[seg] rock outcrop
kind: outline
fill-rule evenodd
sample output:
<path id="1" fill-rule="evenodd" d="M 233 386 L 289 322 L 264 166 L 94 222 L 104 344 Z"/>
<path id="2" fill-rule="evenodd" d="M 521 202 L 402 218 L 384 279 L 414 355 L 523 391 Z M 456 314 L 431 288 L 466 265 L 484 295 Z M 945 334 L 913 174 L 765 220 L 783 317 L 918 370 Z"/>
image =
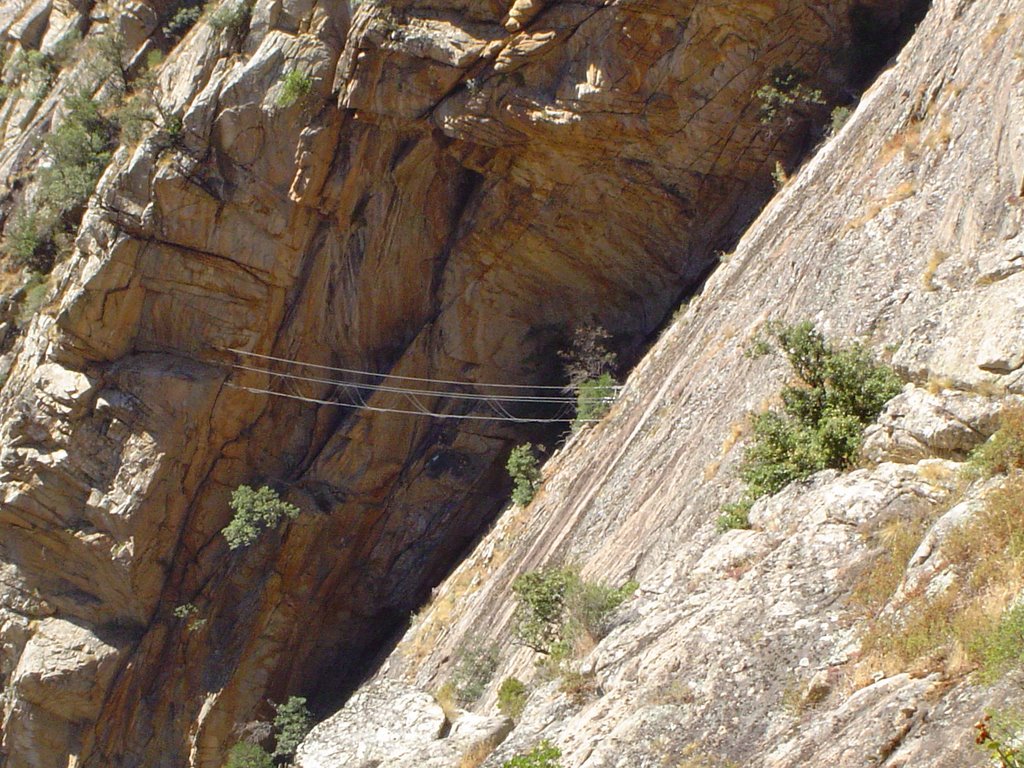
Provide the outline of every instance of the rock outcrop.
<path id="1" fill-rule="evenodd" d="M 299 691 L 324 702 L 338 696 L 501 506 L 502 457 L 514 440 L 545 435 L 517 425 L 392 413 L 421 406 L 454 417 L 482 416 L 497 390 L 482 383 L 558 384 L 556 350 L 573 324 L 595 320 L 615 333 L 629 358 L 679 299 L 696 287 L 765 201 L 775 163 L 791 166 L 826 113 L 814 98 L 766 126 L 755 92 L 788 66 L 831 102 L 846 101 L 870 67 L 863 50 L 885 50 L 921 9 L 919 3 L 795 2 L 464 3 L 359 3 L 259 0 L 237 25 L 201 18 L 158 69 L 159 131 L 116 153 L 85 212 L 73 253 L 56 267 L 50 303 L 17 339 L 11 371 L 0 395 L 0 607 L 4 699 L 3 766 L 219 766 L 238 726 Z M 713 540 L 708 520 L 725 494 L 735 451 L 719 451 L 730 424 L 773 389 L 776 372 L 739 355 L 752 327 L 771 316 L 816 317 L 830 333 L 871 335 L 909 378 L 946 377 L 955 388 L 1020 389 L 1019 283 L 1021 164 L 1019 63 L 1011 56 L 1022 35 L 1010 2 L 943 2 L 844 129 L 780 196 L 683 317 L 641 364 L 609 424 L 580 434 L 560 457 L 524 538 L 498 557 L 500 538 L 484 544 L 499 574 L 458 603 L 457 623 L 444 626 L 415 670 L 393 661 L 386 672 L 429 690 L 469 631 L 502 638 L 510 613 L 507 584 L 516 571 L 566 556 L 609 578 L 635 573 L 644 585 L 637 616 L 594 650 L 591 668 L 606 695 L 580 709 L 550 688 L 490 759 L 494 763 L 543 733 L 563 744 L 570 765 L 645 764 L 669 722 L 676 737 L 741 758 L 771 751 L 778 766 L 826 758 L 770 717 L 785 673 L 837 666 L 851 633 L 826 615 L 839 597 L 823 566 L 864 549 L 851 526 L 878 514 L 869 503 L 848 511 L 837 488 L 892 504 L 939 505 L 944 497 L 912 464 L 884 463 L 844 480 L 824 478 L 795 510 L 769 504 L 754 512 L 762 530 Z M 136 59 L 165 41 L 169 4 L 14 3 L 1 31 L 9 48 L 35 49 L 117 19 Z M 74 73 L 67 70 L 38 104 L 10 96 L 3 104 L 5 211 L 24 198 L 14 178 L 40 162 L 36 147 Z M 276 485 L 303 513 L 246 550 L 228 551 L 229 493 L 241 483 Z M 934 680 L 888 678 L 822 720 L 829 733 L 852 734 L 863 711 L 879 722 L 935 695 Z M 964 426 L 886 427 L 911 450 L 955 460 L 992 426 L 989 405 L 957 409 Z M 421 734 L 438 766 L 504 733 L 499 722 L 460 720 L 444 740 L 437 711 L 426 705 Z M 483 400 L 404 396 L 381 388 L 403 376 L 469 382 Z M 739 679 L 740 639 L 758 626 L 778 653 Z M 269 357 L 374 373 L 340 388 L 307 369 L 283 368 Z M 659 708 L 639 698 L 673 674 L 697 686 Z M 303 760 L 342 755 L 386 761 L 387 755 L 310 742 Z M 305 93 L 284 99 L 284 79 L 293 70 L 308 76 Z M 349 402 L 353 389 L 372 409 L 349 409 L 309 400 Z M 773 600 L 784 590 L 798 590 L 807 602 Z M 728 575 L 750 565 L 748 581 Z"/>
<path id="2" fill-rule="evenodd" d="M 965 456 L 995 430 L 998 414 L 1019 401 L 1023 380 L 1019 362 L 1024 160 L 1020 50 L 1024 29 L 1013 3 L 937 1 L 893 67 L 871 88 L 845 127 L 791 180 L 630 377 L 620 400 L 600 426 L 577 435 L 546 466 L 544 487 L 528 509 L 512 508 L 441 587 L 377 675 L 425 691 L 440 691 L 467 650 L 498 645 L 502 660 L 474 711 L 494 712 L 498 683 L 513 675 L 532 687 L 524 712 L 508 739 L 480 764 L 491 768 L 547 739 L 561 747 L 564 766 L 742 765 L 747 766 L 987 766 L 971 725 L 987 710 L 1021 707 L 1019 673 L 987 685 L 934 659 L 892 670 L 864 652 L 864 636 L 874 615 L 857 602 L 856 586 L 880 556 L 878 531 L 904 531 L 922 540 L 881 616 L 895 616 L 918 596 L 939 593 L 957 576 L 944 542 L 976 515 L 990 484 L 960 480 Z M 750 414 L 775 399 L 785 376 L 778 365 L 744 355 L 766 320 L 812 320 L 832 338 L 862 338 L 911 382 L 867 434 L 861 468 L 848 474 L 823 472 L 753 506 L 750 531 L 715 531 L 721 505 L 738 497 L 736 469 Z M 619 611 L 609 634 L 572 664 L 570 681 L 545 681 L 534 653 L 514 643 L 512 582 L 517 574 L 560 563 L 575 563 L 585 578 L 616 585 L 634 577 L 640 592 Z M 345 709 L 314 730 L 298 759 L 329 742 L 333 722 L 351 717 Z M 415 764 L 394 753 L 380 763 L 394 768 Z"/>

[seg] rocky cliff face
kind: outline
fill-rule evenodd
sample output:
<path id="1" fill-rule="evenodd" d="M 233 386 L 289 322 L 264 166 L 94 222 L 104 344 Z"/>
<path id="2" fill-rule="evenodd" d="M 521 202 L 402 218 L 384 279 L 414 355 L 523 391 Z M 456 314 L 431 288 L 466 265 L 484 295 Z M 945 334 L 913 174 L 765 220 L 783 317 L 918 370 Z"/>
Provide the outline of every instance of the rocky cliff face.
<path id="1" fill-rule="evenodd" d="M 299 755 L 302 768 L 342 765 L 498 765 L 546 739 L 561 747 L 565 766 L 978 766 L 990 764 L 974 744 L 972 725 L 985 710 L 1021 707 L 1019 673 L 984 685 L 933 648 L 902 664 L 872 653 L 867 641 L 877 616 L 895 618 L 893 632 L 965 576 L 957 560 L 957 532 L 984 508 L 991 481 L 963 484 L 962 461 L 995 427 L 995 417 L 1021 394 L 1020 276 L 1024 137 L 1020 128 L 1022 27 L 1011 3 L 936 2 L 900 58 L 868 93 L 849 122 L 779 195 L 631 376 L 621 400 L 600 426 L 578 435 L 547 465 L 543 490 L 528 509 L 512 508 L 438 591 L 381 670 L 348 707 L 316 728 Z M 812 319 L 833 338 L 861 338 L 890 360 L 909 384 L 868 433 L 859 469 L 845 475 L 827 471 L 754 506 L 751 530 L 717 533 L 714 524 L 722 503 L 737 498 L 736 465 L 746 433 L 746 415 L 770 404 L 787 375 L 778 365 L 744 356 L 764 321 Z M 571 661 L 569 677 L 552 680 L 535 663 L 540 657 L 514 642 L 512 581 L 518 574 L 565 563 L 581 566 L 583 577 L 613 585 L 637 578 L 641 588 L 616 616 L 609 635 Z M 461 658 L 494 645 L 501 657 L 471 714 L 445 713 L 428 697 L 456 678 Z M 911 537 L 894 581 L 867 615 L 858 589 L 885 581 L 876 568 L 894 531 Z M 528 683 L 526 709 L 506 738 L 496 707 L 497 684 L 512 675 Z M 413 717 L 417 727 L 391 728 L 401 712 Z M 1004 572 L 1011 599 L 1021 585 Z"/>
<path id="2" fill-rule="evenodd" d="M 594 319 L 617 334 L 628 357 L 717 260 L 770 193 L 770 169 L 799 155 L 825 111 L 811 102 L 766 126 L 754 93 L 784 67 L 798 68 L 829 102 L 847 101 L 920 4 L 787 2 L 721 3 L 361 3 L 353 15 L 343 3 L 258 1 L 239 23 L 222 25 L 210 9 L 176 45 L 162 31 L 177 5 L 6 3 L 6 51 L 49 49 L 75 27 L 87 43 L 117 27 L 131 63 L 158 47 L 170 52 L 156 73 L 157 130 L 115 154 L 85 212 L 71 253 L 56 266 L 46 307 L 13 342 L 10 374 L 0 396 L 5 766 L 220 766 L 234 729 L 294 692 L 329 700 L 416 605 L 501 505 L 500 468 L 507 446 L 531 433 L 513 425 L 346 409 L 237 388 L 325 400 L 346 395 L 324 382 L 281 379 L 268 361 L 239 370 L 236 350 L 342 368 L 468 382 L 556 383 L 556 350 L 573 324 Z M 505 519 L 481 552 L 498 571 L 447 620 L 427 619 L 428 656 L 388 664 L 386 691 L 357 699 L 358 713 L 414 700 L 435 721 L 415 734 L 448 732 L 430 702 L 393 679 L 431 689 L 463 637 L 507 637 L 508 583 L 517 571 L 567 557 L 608 578 L 636 574 L 644 587 L 632 623 L 597 646 L 590 658 L 606 696 L 573 712 L 555 694 L 542 698 L 491 759 L 495 763 L 544 732 L 562 744 L 571 765 L 647 764 L 665 733 L 747 760 L 770 751 L 779 766 L 825 757 L 842 739 L 803 740 L 772 714 L 779 682 L 810 668 L 837 668 L 852 633 L 838 612 L 834 573 L 810 566 L 865 551 L 853 527 L 895 503 L 942 504 L 943 491 L 917 478 L 916 464 L 888 465 L 820 483 L 822 498 L 757 510 L 758 531 L 714 539 L 709 521 L 728 488 L 735 452 L 718 450 L 731 424 L 775 387 L 776 376 L 738 356 L 751 329 L 768 316 L 815 317 L 833 334 L 870 334 L 910 379 L 944 376 L 961 389 L 994 382 L 1013 392 L 1020 363 L 1015 260 L 1020 250 L 1019 25 L 1006 2 L 937 3 L 911 45 L 836 140 L 785 190 L 683 318 L 642 363 L 609 424 L 579 436 L 562 456 L 539 504 Z M 80 85 L 71 66 L 58 69 L 40 99 L 12 91 L 2 105 L 5 232 L 31 192 L 40 136 L 60 124 L 62 97 Z M 303 514 L 247 550 L 229 552 L 222 535 L 231 490 L 241 483 L 276 484 Z M 837 697 L 832 732 L 896 702 L 935 699 L 935 682 L 887 677 L 860 711 Z M 502 724 L 465 720 L 436 746 L 445 765 Z M 830 489 L 851 481 L 878 491 L 877 507 L 829 512 Z M 694 690 L 664 709 L 644 698 L 672 674 Z M 427 395 L 420 404 L 452 416 L 483 415 L 487 407 Z M 772 649 L 770 665 L 738 643 L 755 623 Z M 399 394 L 362 388 L 374 409 L 410 409 Z M 282 97 L 291 71 L 309 76 L 299 99 Z M 174 616 L 180 606 L 194 606 L 202 624 Z M 504 662 L 521 671 L 532 663 L 522 651 Z M 977 416 L 973 441 L 994 427 Z M 739 564 L 750 567 L 746 579 L 725 578 Z"/>

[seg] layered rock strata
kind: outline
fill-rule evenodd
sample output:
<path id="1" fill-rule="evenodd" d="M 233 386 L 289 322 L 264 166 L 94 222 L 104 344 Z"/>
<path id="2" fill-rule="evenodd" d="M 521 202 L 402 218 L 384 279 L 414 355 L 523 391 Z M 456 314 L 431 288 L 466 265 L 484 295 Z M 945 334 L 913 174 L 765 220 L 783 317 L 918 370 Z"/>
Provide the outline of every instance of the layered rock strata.
<path id="1" fill-rule="evenodd" d="M 547 739 L 561 748 L 563 766 L 900 766 L 958 768 L 990 764 L 974 743 L 974 724 L 987 709 L 1021 711 L 1020 671 L 988 684 L 925 656 L 904 668 L 866 667 L 863 639 L 871 620 L 852 593 L 880 555 L 879 536 L 928 522 L 882 615 L 899 618 L 922 596 L 938 595 L 959 577 L 953 535 L 978 514 L 994 481 L 964 481 L 963 461 L 996 427 L 997 417 L 1024 395 L 1022 357 L 1024 225 L 1024 85 L 1020 57 L 1024 28 L 1015 3 L 938 1 L 894 66 L 882 75 L 845 126 L 783 190 L 633 373 L 619 402 L 601 425 L 578 435 L 546 466 L 544 487 L 530 507 L 509 509 L 477 549 L 441 587 L 361 697 L 396 688 L 404 696 L 442 690 L 467 652 L 496 644 L 502 658 L 474 712 L 494 715 L 500 681 L 514 675 L 531 688 L 525 710 L 508 737 L 479 764 L 491 768 Z M 831 339 L 860 339 L 893 364 L 908 384 L 865 437 L 861 466 L 851 473 L 823 472 L 755 505 L 749 531 L 716 532 L 721 505 L 740 496 L 735 472 L 749 428 L 748 416 L 773 404 L 787 376 L 780 363 L 744 354 L 768 320 L 813 320 Z M 584 578 L 613 585 L 637 578 L 640 591 L 616 616 L 609 634 L 571 663 L 569 681 L 545 681 L 537 655 L 514 642 L 512 580 L 521 573 L 567 563 L 577 564 Z M 343 754 L 358 766 L 362 739 L 347 707 L 315 729 L 298 757 L 302 768 L 325 765 L 322 756 Z M 416 764 L 403 749 L 374 754 L 375 764 L 394 768 Z M 420 741 L 423 756 L 441 752 L 442 733 Z M 394 695 L 381 698 L 376 720 L 385 720 Z"/>
<path id="2" fill-rule="evenodd" d="M 771 166 L 797 153 L 809 130 L 804 113 L 766 128 L 752 95 L 779 66 L 797 67 L 830 98 L 841 98 L 851 75 L 852 3 L 773 1 L 726 7 L 714 2 L 589 4 L 362 3 L 352 19 L 345 3 L 259 1 L 241 23 L 212 23 L 209 11 L 172 51 L 158 73 L 163 130 L 116 155 L 88 208 L 72 255 L 58 267 L 47 307 L 19 339 L 12 371 L 1 393 L 4 739 L 6 766 L 219 766 L 234 728 L 292 692 L 327 695 L 343 685 L 367 651 L 413 608 L 497 507 L 501 454 L 523 431 L 515 426 L 348 410 L 245 392 L 238 385 L 328 400 L 335 387 L 236 369 L 235 349 L 345 368 L 457 381 L 551 383 L 557 367 L 554 351 L 569 325 L 596 319 L 633 347 L 655 327 L 677 296 L 695 283 L 763 200 Z M 6 45 L 30 49 L 46 46 L 69 26 L 138 17 L 131 49 L 143 53 L 172 9 L 161 4 L 85 5 L 7 3 Z M 304 511 L 297 521 L 245 551 L 229 552 L 219 532 L 230 519 L 229 493 L 242 482 L 275 484 Z M 9 176 L 39 159 L 29 138 L 45 130 L 59 101 L 63 74 L 42 107 L 5 101 L 3 167 Z M 291 103 L 282 97 L 285 76 L 295 69 L 308 76 L 311 87 Z M 365 392 L 375 408 L 402 407 L 401 396 Z M 874 16 L 883 37 L 901 21 L 890 13 Z M 180 620 L 174 610 L 194 605 L 204 623 Z M 40 674 L 39 658 L 62 658 L 54 675 Z M 455 412 L 454 400 L 426 396 L 426 405 Z"/>

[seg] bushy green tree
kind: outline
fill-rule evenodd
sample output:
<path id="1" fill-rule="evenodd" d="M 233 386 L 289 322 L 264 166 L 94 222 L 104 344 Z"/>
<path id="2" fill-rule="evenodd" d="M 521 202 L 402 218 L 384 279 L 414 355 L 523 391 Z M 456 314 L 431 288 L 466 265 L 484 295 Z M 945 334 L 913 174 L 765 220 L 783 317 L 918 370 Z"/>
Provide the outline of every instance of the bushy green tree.
<path id="1" fill-rule="evenodd" d="M 513 581 L 512 589 L 517 601 L 514 630 L 517 638 L 522 644 L 539 652 L 551 655 L 566 655 L 576 639 L 584 632 L 594 639 L 600 639 L 607 632 L 607 620 L 613 611 L 635 592 L 638 585 L 633 580 L 618 588 L 584 581 L 574 567 L 541 569 L 521 574 Z"/>
<path id="2" fill-rule="evenodd" d="M 868 350 L 856 343 L 845 347 L 831 346 L 810 322 L 787 326 L 772 324 L 752 351 L 758 356 L 776 350 L 785 356 L 796 377 L 796 381 L 784 387 L 781 394 L 783 410 L 766 412 L 753 417 L 753 441 L 747 446 L 739 475 L 747 487 L 740 502 L 727 506 L 719 522 L 719 528 L 746 527 L 748 510 L 756 499 L 776 493 L 791 482 L 827 468 L 844 469 L 852 465 L 859 451 L 864 429 L 877 418 L 886 402 L 900 392 L 903 383 L 890 367 L 876 362 Z"/>
<path id="3" fill-rule="evenodd" d="M 522 506 L 529 505 L 541 484 L 541 475 L 537 456 L 531 443 L 526 443 L 516 447 L 511 451 L 505 467 L 513 481 L 513 488 L 511 496 L 513 502 Z"/>
<path id="4" fill-rule="evenodd" d="M 276 740 L 273 757 L 281 761 L 290 761 L 294 756 L 299 746 L 312 727 L 312 718 L 306 704 L 306 698 L 291 695 L 287 701 L 281 704 L 275 705 L 276 713 L 273 724 Z"/>
<path id="5" fill-rule="evenodd" d="M 242 485 L 233 492 L 230 504 L 235 513 L 233 519 L 222 531 L 231 549 L 252 545 L 265 530 L 274 529 L 284 518 L 293 519 L 299 515 L 299 508 L 282 500 L 276 491 L 266 486 L 254 489 L 247 485 Z"/>

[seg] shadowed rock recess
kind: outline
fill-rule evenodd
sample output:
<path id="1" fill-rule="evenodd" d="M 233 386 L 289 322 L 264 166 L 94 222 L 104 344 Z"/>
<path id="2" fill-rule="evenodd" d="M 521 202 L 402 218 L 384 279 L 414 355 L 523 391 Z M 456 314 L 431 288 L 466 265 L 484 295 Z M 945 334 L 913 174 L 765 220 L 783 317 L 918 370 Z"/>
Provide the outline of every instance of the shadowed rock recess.
<path id="1" fill-rule="evenodd" d="M 272 714 L 267 703 L 298 693 L 326 703 L 352 685 L 371 657 L 492 521 L 504 498 L 503 461 L 512 443 L 547 433 L 490 421 L 434 419 L 270 397 L 240 387 L 328 400 L 338 388 L 236 368 L 236 350 L 382 374 L 470 382 L 560 384 L 556 352 L 576 324 L 597 321 L 616 335 L 624 358 L 634 358 L 680 297 L 693 292 L 771 194 L 775 164 L 790 168 L 820 135 L 830 105 L 848 103 L 924 12 L 921 2 L 684 1 L 358 3 L 258 0 L 241 23 L 225 25 L 209 9 L 177 44 L 164 30 L 179 3 L 1 1 L 5 79 L 19 51 L 52 51 L 72 28 L 89 42 L 116 30 L 135 78 L 151 50 L 169 52 L 155 71 L 159 131 L 117 151 L 82 216 L 72 251 L 57 263 L 42 310 L 7 342 L 10 371 L 0 395 L 0 669 L 5 685 L 2 754 L 4 768 L 219 768 L 237 725 Z M 922 191 L 929 168 L 904 162 L 904 186 L 887 187 L 891 166 L 852 155 L 884 142 L 871 120 L 928 122 L 933 107 L 955 127 L 930 150 L 970 142 L 988 151 L 1008 127 L 983 111 L 962 141 L 956 101 L 982 87 L 974 71 L 955 71 L 963 52 L 988 44 L 991 114 L 1009 111 L 1010 40 L 1021 41 L 1011 2 L 938 3 L 905 59 L 838 140 L 860 165 L 784 195 L 764 229 L 780 239 L 805 227 L 796 215 L 842 181 L 852 221 L 850 238 L 861 237 Z M 839 222 L 804 251 L 759 269 L 757 281 L 730 265 L 703 334 L 675 330 L 673 353 L 732 395 L 730 419 L 753 393 L 739 386 L 738 335 L 772 310 L 806 316 L 825 310 L 828 285 L 858 285 L 830 298 L 866 312 L 831 320 L 839 332 L 918 333 L 895 354 L 903 368 L 924 376 L 935 354 L 957 359 L 954 343 L 933 352 L 921 327 L 897 320 L 905 280 L 867 271 Z M 105 86 L 83 76 L 84 54 L 56 57 L 42 93 L 11 87 L 0 106 L 0 224 L 9 238 L 15 211 L 32 199 L 42 137 L 66 119 L 66 98 L 86 82 L 99 99 Z M 655 528 L 688 532 L 678 509 L 664 519 L 647 510 L 631 531 L 613 520 L 631 510 L 609 500 L 578 546 L 594 569 L 650 575 L 672 541 L 641 536 Z M 1019 137 L 999 150 L 1013 159 L 963 170 L 971 178 L 1005 172 L 974 200 L 969 220 L 943 219 L 934 228 L 966 246 L 990 225 L 1015 238 L 1007 197 L 1020 192 Z M 302 514 L 248 548 L 230 551 L 220 532 L 230 519 L 229 494 L 241 483 L 274 485 Z M 765 124 L 756 92 L 781 68 L 795 68 L 823 97 Z M 1021 354 L 994 340 L 983 370 L 1001 376 L 1020 368 Z M 422 396 L 422 405 L 460 417 L 490 413 L 486 403 Z M 611 470 L 614 437 L 579 474 L 596 483 Z M 573 751 L 573 765 L 614 765 L 610 744 Z M 401 395 L 364 387 L 360 394 L 374 409 L 409 408 Z M 597 544 L 636 538 L 628 568 Z M 309 93 L 283 98 L 288 72 L 309 74 Z M 700 458 L 718 431 L 671 448 Z M 680 459 L 664 455 L 633 467 L 639 477 Z M 967 281 L 940 261 L 929 280 Z M 993 263 L 986 279 L 997 285 L 1017 268 Z M 681 418 L 705 418 L 702 406 L 679 399 Z M 954 338 L 937 303 L 926 321 Z M 687 547 L 707 546 L 709 529 L 699 528 Z M 174 615 L 181 606 L 195 606 L 196 622 Z M 531 732 L 516 729 L 507 744 L 526 743 Z"/>

